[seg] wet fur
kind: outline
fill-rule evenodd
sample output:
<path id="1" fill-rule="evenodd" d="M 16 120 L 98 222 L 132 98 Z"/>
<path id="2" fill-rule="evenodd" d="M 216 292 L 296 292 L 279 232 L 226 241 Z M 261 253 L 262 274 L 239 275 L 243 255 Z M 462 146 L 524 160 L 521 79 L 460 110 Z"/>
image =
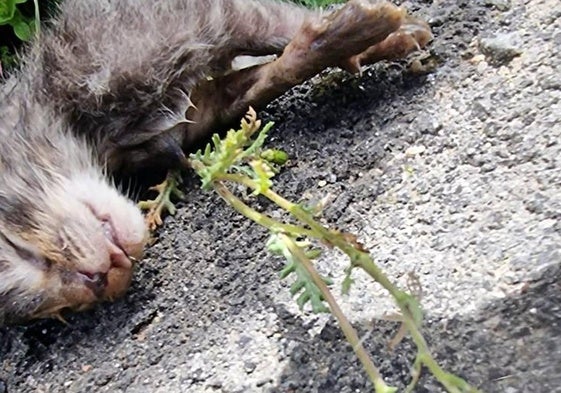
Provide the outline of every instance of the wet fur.
<path id="1" fill-rule="evenodd" d="M 110 170 L 135 169 L 143 165 L 150 166 L 170 156 L 168 131 L 185 120 L 185 112 L 190 104 L 189 97 L 193 88 L 205 77 L 219 75 L 229 69 L 232 58 L 239 54 L 278 53 L 287 44 L 310 11 L 287 4 L 268 1 L 226 0 L 170 0 L 163 2 L 115 1 L 67 1 L 59 18 L 43 39 L 40 55 L 42 67 L 41 84 L 34 89 L 48 93 L 42 101 L 55 105 L 80 134 L 95 142 L 99 154 L 106 160 Z M 186 138 L 180 134 L 176 139 Z"/>

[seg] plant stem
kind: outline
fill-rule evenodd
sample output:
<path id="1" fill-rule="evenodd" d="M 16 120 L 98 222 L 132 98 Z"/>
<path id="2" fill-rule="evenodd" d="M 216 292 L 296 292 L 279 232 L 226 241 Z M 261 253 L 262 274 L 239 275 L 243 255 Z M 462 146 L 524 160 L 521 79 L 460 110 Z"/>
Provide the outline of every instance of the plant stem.
<path id="1" fill-rule="evenodd" d="M 424 365 L 428 368 L 438 381 L 444 385 L 449 392 L 460 392 L 458 386 L 462 387 L 461 391 L 478 392 L 475 388 L 470 387 L 465 381 L 444 371 L 433 358 L 426 342 L 416 323 L 406 302 L 401 301 L 403 292 L 395 286 L 374 262 L 369 254 L 358 249 L 336 233 L 327 229 L 320 224 L 307 212 L 298 205 L 287 200 L 270 189 L 263 192 L 263 195 L 310 227 L 314 238 L 327 241 L 340 249 L 350 257 L 353 265 L 362 269 L 391 294 L 403 315 L 403 322 L 406 326 L 419 351 L 419 357 Z M 221 176 L 222 179 L 237 182 L 256 190 L 256 184 L 250 179 L 245 176 L 237 174 L 228 174 Z"/>
<path id="2" fill-rule="evenodd" d="M 41 34 L 40 17 L 39 0 L 35 0 L 33 1 L 34 5 L 34 10 L 35 16 L 34 20 L 36 32 L 37 37 L 41 38 L 40 37 Z"/>
<path id="3" fill-rule="evenodd" d="M 234 195 L 224 184 L 219 181 L 215 181 L 213 184 L 215 189 L 220 196 L 236 210 L 243 215 L 260 225 L 274 232 L 281 232 L 288 233 L 300 236 L 304 235 L 307 236 L 311 236 L 311 231 L 310 230 L 300 226 L 290 224 L 282 223 L 273 219 L 268 216 L 257 211 L 246 204 Z"/>
<path id="4" fill-rule="evenodd" d="M 332 313 L 334 315 L 347 339 L 362 364 L 374 386 L 376 392 L 383 393 L 396 391 L 385 383 L 377 368 L 372 361 L 362 344 L 358 335 L 338 305 L 331 292 L 308 258 L 289 236 L 283 234 L 281 237 L 289 249 L 307 271 L 329 305 Z M 305 234 L 312 237 L 318 237 L 315 233 L 305 228 L 288 224 L 278 222 L 263 214 L 256 211 L 238 198 L 220 181 L 216 180 L 213 185 L 218 194 L 237 211 L 258 224 L 266 227 L 271 230 L 299 235 Z M 233 181 L 244 184 L 255 189 L 255 185 L 252 180 L 240 175 L 224 175 L 220 179 Z M 247 181 L 241 182 L 242 178 Z"/>
<path id="5" fill-rule="evenodd" d="M 418 363 L 423 364 L 428 368 L 438 381 L 444 385 L 449 392 L 454 393 L 470 392 L 475 393 L 480 392 L 462 379 L 444 371 L 432 356 L 408 303 L 404 298 L 404 292 L 394 285 L 383 272 L 374 262 L 369 254 L 348 241 L 341 233 L 327 229 L 316 221 L 313 217 L 299 205 L 289 201 L 270 189 L 265 190 L 260 193 L 302 222 L 311 228 L 309 229 L 294 225 L 281 223 L 256 211 L 234 196 L 221 181 L 229 181 L 244 185 L 253 190 L 258 190 L 258 185 L 254 180 L 242 174 L 221 173 L 216 175 L 213 184 L 217 192 L 238 211 L 259 224 L 273 230 L 283 231 L 295 235 L 305 235 L 328 243 L 340 249 L 349 256 L 353 267 L 359 267 L 369 275 L 392 295 L 403 316 L 403 321 L 418 349 L 416 364 L 419 370 Z M 291 252 L 300 260 L 325 298 L 345 335 L 362 363 L 375 386 L 377 392 L 390 392 L 394 389 L 387 386 L 364 349 L 356 333 L 344 315 L 327 287 L 309 260 L 298 246 L 287 235 L 282 235 Z M 204 166 L 201 162 L 192 161 L 192 167 L 196 170 Z M 413 380 L 419 379 L 417 374 Z"/>
<path id="6" fill-rule="evenodd" d="M 325 299 L 329 305 L 332 313 L 334 315 L 347 339 L 366 371 L 374 385 L 377 392 L 383 392 L 392 391 L 392 388 L 386 385 L 382 377 L 363 346 L 355 330 L 347 319 L 337 303 L 331 292 L 311 262 L 291 238 L 285 235 L 281 235 L 281 237 L 291 253 L 296 257 L 311 277 L 315 284 L 320 290 Z"/>

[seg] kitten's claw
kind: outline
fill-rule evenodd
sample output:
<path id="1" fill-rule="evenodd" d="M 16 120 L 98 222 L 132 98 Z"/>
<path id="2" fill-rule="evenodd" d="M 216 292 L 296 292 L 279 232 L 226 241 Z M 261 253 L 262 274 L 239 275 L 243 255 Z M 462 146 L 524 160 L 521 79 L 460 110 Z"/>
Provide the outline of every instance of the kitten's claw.
<path id="1" fill-rule="evenodd" d="M 181 178 L 179 170 L 170 170 L 165 180 L 161 183 L 150 188 L 150 190 L 158 192 L 158 194 L 155 199 L 138 202 L 139 209 L 147 211 L 145 218 L 147 224 L 150 231 L 153 231 L 163 224 L 162 216 L 166 211 L 171 215 L 175 215 L 176 209 L 175 205 L 171 200 L 172 196 L 183 201 L 184 197 L 183 192 L 178 188 L 181 183 Z"/>
<path id="2" fill-rule="evenodd" d="M 407 15 L 404 22 L 399 29 L 392 33 L 382 41 L 370 47 L 363 52 L 352 57 L 347 61 L 356 67 L 352 68 L 343 66 L 341 67 L 349 71 L 355 71 L 357 64 L 362 65 L 371 64 L 383 60 L 395 60 L 404 58 L 411 53 L 419 50 L 425 47 L 433 38 L 429 25 L 426 22 Z"/>

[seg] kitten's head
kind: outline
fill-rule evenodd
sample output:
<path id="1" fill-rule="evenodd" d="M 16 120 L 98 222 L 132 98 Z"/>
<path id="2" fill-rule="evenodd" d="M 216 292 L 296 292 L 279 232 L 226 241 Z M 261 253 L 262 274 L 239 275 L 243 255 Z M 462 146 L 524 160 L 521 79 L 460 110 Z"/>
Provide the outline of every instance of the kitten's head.
<path id="1" fill-rule="evenodd" d="M 123 196 L 101 176 L 85 173 L 81 176 L 63 180 L 53 184 L 46 194 L 36 196 L 45 199 L 34 205 L 18 205 L 19 219 L 11 219 L 10 228 L 5 226 L 0 232 L 0 299 L 4 300 L 6 318 L 15 320 L 56 316 L 64 309 L 82 310 L 99 301 L 110 300 L 122 295 L 130 284 L 134 262 L 140 258 L 147 240 L 147 232 L 142 215 L 133 203 Z"/>
<path id="2" fill-rule="evenodd" d="M 118 191 L 105 175 L 89 145 L 75 137 L 53 113 L 36 106 L 23 110 L 25 102 L 17 106 L 9 106 L 0 112 L 0 136 L 9 142 L 0 144 L 0 325 L 4 322 L 15 322 L 27 319 L 58 316 L 63 309 L 81 310 L 99 301 L 114 299 L 124 293 L 130 284 L 134 262 L 141 256 L 148 237 L 143 216 L 135 204 Z"/>

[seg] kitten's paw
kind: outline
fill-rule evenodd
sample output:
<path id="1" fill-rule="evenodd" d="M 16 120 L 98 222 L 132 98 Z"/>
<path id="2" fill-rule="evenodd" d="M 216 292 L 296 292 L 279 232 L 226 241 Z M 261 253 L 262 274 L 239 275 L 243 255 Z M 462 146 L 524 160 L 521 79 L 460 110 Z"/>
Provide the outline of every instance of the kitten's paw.
<path id="1" fill-rule="evenodd" d="M 398 30 L 392 33 L 381 42 L 372 46 L 363 52 L 350 58 L 348 64 L 343 66 L 346 70 L 357 72 L 361 65 L 371 64 L 383 60 L 395 60 L 405 58 L 411 53 L 419 50 L 426 46 L 433 38 L 430 28 L 427 23 L 422 20 L 408 16 Z"/>

